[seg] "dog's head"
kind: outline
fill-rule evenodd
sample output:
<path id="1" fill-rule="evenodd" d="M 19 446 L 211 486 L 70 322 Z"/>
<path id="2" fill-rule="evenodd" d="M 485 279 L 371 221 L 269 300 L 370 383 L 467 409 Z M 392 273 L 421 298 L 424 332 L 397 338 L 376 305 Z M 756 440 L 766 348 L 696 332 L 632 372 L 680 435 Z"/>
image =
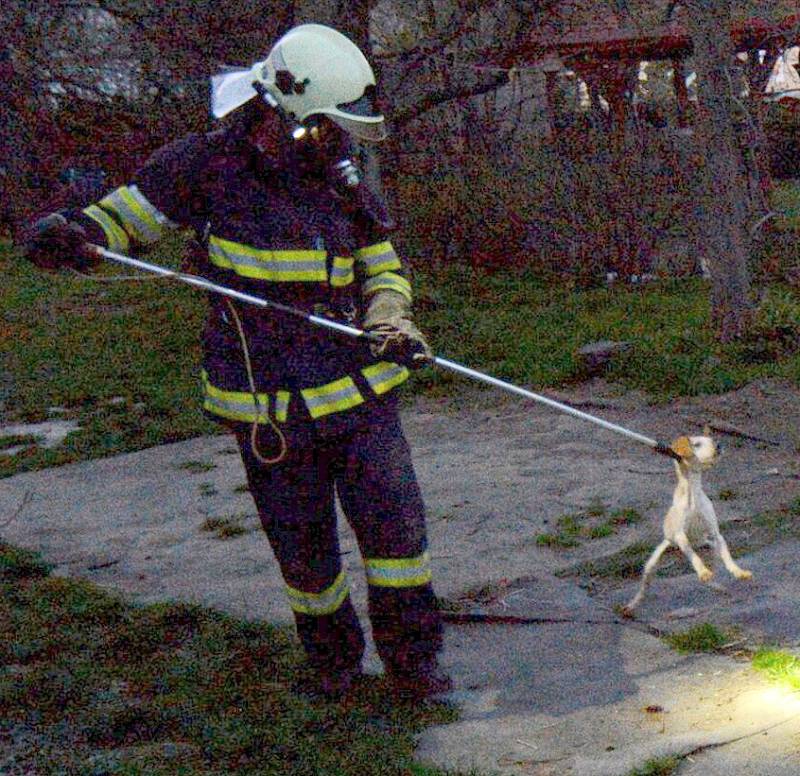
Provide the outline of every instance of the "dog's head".
<path id="1" fill-rule="evenodd" d="M 681 463 L 686 465 L 691 469 L 701 470 L 709 468 L 714 465 L 720 453 L 720 449 L 710 434 L 710 430 L 706 425 L 703 435 L 695 436 L 682 436 L 672 442 L 671 449 L 682 457 Z"/>

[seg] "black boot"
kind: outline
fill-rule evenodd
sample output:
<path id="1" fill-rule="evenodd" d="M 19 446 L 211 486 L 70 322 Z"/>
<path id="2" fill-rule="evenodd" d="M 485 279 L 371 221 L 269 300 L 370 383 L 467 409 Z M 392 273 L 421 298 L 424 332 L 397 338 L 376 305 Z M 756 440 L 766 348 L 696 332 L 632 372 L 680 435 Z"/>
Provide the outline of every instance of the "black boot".
<path id="1" fill-rule="evenodd" d="M 350 693 L 354 691 L 364 675 L 358 665 L 357 667 L 332 670 L 318 670 L 294 683 L 293 689 L 298 693 L 314 700 L 322 700 L 332 702 L 339 702 L 345 699 Z"/>
<path id="2" fill-rule="evenodd" d="M 335 674 L 319 674 L 319 681 L 320 692 L 325 699 L 336 702 L 341 701 L 353 691 L 363 676 L 361 670 L 353 670 L 339 672 Z"/>
<path id="3" fill-rule="evenodd" d="M 453 690 L 453 683 L 451 677 L 439 664 L 435 657 L 431 657 L 414 664 L 401 667 L 391 667 L 386 671 L 392 687 L 392 692 L 396 699 L 405 702 L 416 702 L 428 699 L 434 700 L 449 693 Z"/>

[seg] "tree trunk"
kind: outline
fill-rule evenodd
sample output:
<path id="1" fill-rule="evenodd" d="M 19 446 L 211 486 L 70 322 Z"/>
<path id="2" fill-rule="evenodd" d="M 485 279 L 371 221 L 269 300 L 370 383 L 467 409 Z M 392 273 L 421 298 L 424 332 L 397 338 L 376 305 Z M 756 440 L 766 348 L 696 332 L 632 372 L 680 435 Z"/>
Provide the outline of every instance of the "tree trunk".
<path id="1" fill-rule="evenodd" d="M 750 89 L 750 114 L 753 124 L 754 144 L 753 151 L 755 166 L 755 185 L 751 195 L 754 200 L 754 209 L 758 216 L 763 215 L 769 210 L 769 196 L 773 188 L 773 183 L 769 163 L 769 144 L 764 127 L 765 107 L 763 96 L 771 75 L 772 67 L 780 53 L 780 47 L 773 41 L 766 45 L 766 55 L 764 63 L 759 63 L 759 50 L 750 51 L 746 68 L 747 78 Z"/>
<path id="2" fill-rule="evenodd" d="M 700 103 L 697 120 L 697 139 L 704 164 L 697 172 L 700 177 L 698 189 L 697 215 L 698 249 L 709 267 L 712 281 L 712 322 L 720 341 L 727 342 L 742 337 L 752 314 L 751 287 L 748 266 L 750 243 L 746 227 L 748 211 L 747 187 L 741 171 L 740 152 L 737 144 L 733 118 L 734 84 L 731 67 L 734 55 L 733 46 L 728 32 L 731 21 L 731 0 L 689 0 L 686 4 L 694 46 Z"/>

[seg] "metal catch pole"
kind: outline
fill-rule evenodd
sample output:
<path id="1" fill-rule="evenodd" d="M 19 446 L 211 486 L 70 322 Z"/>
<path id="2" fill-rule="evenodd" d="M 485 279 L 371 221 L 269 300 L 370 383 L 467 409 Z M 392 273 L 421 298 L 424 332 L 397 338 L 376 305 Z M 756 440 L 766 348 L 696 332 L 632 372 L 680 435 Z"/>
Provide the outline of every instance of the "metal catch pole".
<path id="1" fill-rule="evenodd" d="M 169 278 L 262 308 L 271 309 L 302 318 L 313 324 L 354 337 L 372 339 L 373 335 L 360 329 L 300 310 L 293 307 L 261 298 L 220 285 L 198 276 L 180 272 L 110 251 L 99 246 L 91 246 L 99 255 L 109 260 L 147 272 Z M 437 366 L 548 406 L 556 410 L 596 425 L 648 446 L 655 452 L 678 460 L 682 459 L 668 445 L 554 400 L 479 371 L 437 356 L 432 360 Z"/>

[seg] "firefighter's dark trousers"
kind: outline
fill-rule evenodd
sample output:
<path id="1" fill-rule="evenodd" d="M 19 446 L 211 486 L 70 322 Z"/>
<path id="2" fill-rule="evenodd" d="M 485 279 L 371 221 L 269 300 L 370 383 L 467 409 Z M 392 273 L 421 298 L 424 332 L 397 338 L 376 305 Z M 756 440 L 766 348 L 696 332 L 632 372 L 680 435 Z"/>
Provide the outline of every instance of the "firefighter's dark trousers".
<path id="1" fill-rule="evenodd" d="M 260 519 L 282 570 L 299 636 L 311 664 L 320 671 L 354 670 L 360 665 L 365 640 L 350 598 L 348 581 L 341 563 L 333 495 L 337 493 L 344 512 L 357 537 L 367 576 L 370 619 L 377 650 L 388 672 L 412 673 L 439 651 L 442 643 L 441 621 L 434 603 L 423 505 L 409 450 L 395 409 L 376 409 L 365 424 L 345 435 L 290 450 L 278 465 L 264 466 L 253 457 L 248 431 L 236 434 Z"/>

